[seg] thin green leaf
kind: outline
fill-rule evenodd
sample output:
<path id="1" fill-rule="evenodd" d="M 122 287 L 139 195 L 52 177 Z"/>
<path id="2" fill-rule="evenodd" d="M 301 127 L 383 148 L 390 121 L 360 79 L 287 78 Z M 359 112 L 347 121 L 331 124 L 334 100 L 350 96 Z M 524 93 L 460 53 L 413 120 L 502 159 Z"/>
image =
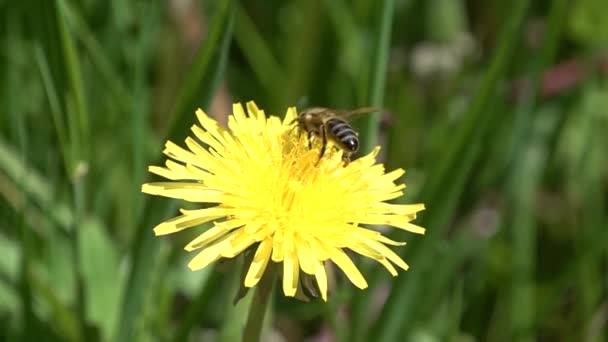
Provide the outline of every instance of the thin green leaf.
<path id="1" fill-rule="evenodd" d="M 53 120 L 53 124 L 59 143 L 62 153 L 62 158 L 66 172 L 70 170 L 70 165 L 72 165 L 73 161 L 69 159 L 71 155 L 69 151 L 68 137 L 65 131 L 65 124 L 61 112 L 61 106 L 56 87 L 52 79 L 47 59 L 40 45 L 36 44 L 34 48 L 34 54 L 37 62 L 41 77 L 49 103 L 51 115 Z"/>
<path id="2" fill-rule="evenodd" d="M 289 45 L 282 50 L 286 52 L 281 57 L 287 62 L 285 67 L 288 86 L 283 89 L 277 88 L 277 101 L 279 108 L 283 109 L 296 103 L 303 96 L 305 96 L 313 78 L 313 73 L 315 66 L 315 62 L 321 52 L 321 37 L 323 32 L 322 25 L 312 23 L 320 23 L 324 22 L 325 14 L 321 9 L 321 0 L 304 1 L 294 1 L 292 5 L 295 9 L 292 19 L 298 18 L 296 22 L 291 23 L 288 37 L 287 37 Z"/>
<path id="3" fill-rule="evenodd" d="M 167 140 L 178 141 L 184 140 L 184 134 L 192 123 L 193 113 L 198 107 L 208 106 L 218 85 L 227 61 L 227 55 L 231 40 L 234 17 L 234 0 L 223 0 L 220 5 L 210 25 L 209 33 L 205 41 L 199 49 L 195 57 L 194 62 L 178 94 L 172 114 L 171 129 L 167 136 Z"/>
<path id="4" fill-rule="evenodd" d="M 438 165 L 432 169 L 422 191 L 422 199 L 427 205 L 427 211 L 420 221 L 421 225 L 427 227 L 428 232 L 409 259 L 414 267 L 408 274 L 397 279 L 394 285 L 394 289 L 372 331 L 372 335 L 379 341 L 393 341 L 407 330 L 412 319 L 414 306 L 411 302 L 423 285 L 416 281 L 419 273 L 432 268 L 435 264 L 433 261 L 434 245 L 445 230 L 464 188 L 464 184 L 471 175 L 471 170 L 481 150 L 481 139 L 485 134 L 490 122 L 499 111 L 486 111 L 493 99 L 497 84 L 503 78 L 515 47 L 520 37 L 521 28 L 530 4 L 530 0 L 519 0 L 513 4 L 512 11 L 507 20 L 499 40 L 500 44 L 493 57 L 489 68 L 471 105 L 469 112 L 461 126 L 455 131 L 453 140 L 436 160 Z"/>
<path id="5" fill-rule="evenodd" d="M 376 55 L 374 59 L 373 67 L 371 74 L 372 79 L 370 84 L 371 92 L 369 95 L 369 104 L 375 107 L 382 108 L 384 103 L 384 95 L 385 89 L 387 68 L 390 51 L 391 36 L 395 5 L 394 0 L 383 0 L 381 7 L 381 14 L 378 33 L 375 39 L 376 45 L 375 49 Z M 367 116 L 365 140 L 363 138 L 363 147 L 362 152 L 366 153 L 370 151 L 377 145 L 380 125 L 380 121 L 381 113 L 373 113 Z"/>
<path id="6" fill-rule="evenodd" d="M 548 139 L 545 132 L 533 132 L 528 146 L 524 144 L 525 151 L 520 157 L 519 162 L 514 165 L 511 173 L 512 177 L 507 184 L 511 191 L 510 202 L 513 208 L 512 213 L 513 220 L 507 223 L 513 235 L 512 247 L 513 273 L 511 281 L 511 305 L 510 310 L 511 330 L 508 334 L 514 339 L 524 341 L 535 341 L 533 325 L 536 310 L 534 294 L 534 281 L 536 245 L 536 225 L 532 211 L 534 195 L 540 180 L 547 155 L 546 147 Z M 543 125 L 544 116 L 540 116 L 538 121 Z"/>
<path id="7" fill-rule="evenodd" d="M 58 0 L 55 7 L 57 14 L 57 29 L 60 36 L 65 68 L 68 74 L 69 90 L 66 102 L 68 105 L 73 104 L 73 111 L 68 108 L 68 126 L 70 131 L 71 143 L 75 150 L 75 160 L 84 159 L 88 159 L 89 122 L 86 98 L 84 93 L 85 89 L 83 82 L 80 61 L 73 36 L 71 31 L 67 24 L 66 15 L 66 6 L 64 0 Z M 76 168 L 76 165 L 71 166 Z"/>
<path id="8" fill-rule="evenodd" d="M 209 36 L 197 54 L 191 71 L 183 86 L 175 106 L 171 127 L 167 135 L 168 140 L 181 141 L 185 138 L 187 129 L 193 122 L 193 112 L 197 106 L 204 106 L 208 105 L 223 73 L 227 58 L 227 54 L 232 32 L 234 6 L 232 0 L 224 0 L 216 13 L 210 26 Z M 159 255 L 159 247 L 160 241 L 154 237 L 151 228 L 173 213 L 175 206 L 175 202 L 169 202 L 169 207 L 165 198 L 152 198 L 147 201 L 142 214 L 143 219 L 138 229 L 134 243 L 132 267 L 123 300 L 119 326 L 114 340 L 119 341 L 132 340 L 137 336 L 136 323 L 143 309 L 148 287 L 154 273 L 159 271 L 155 269 Z"/>
<path id="9" fill-rule="evenodd" d="M 283 69 L 273 54 L 271 50 L 257 29 L 249 16 L 240 4 L 237 3 L 236 16 L 235 34 L 236 42 L 251 66 L 254 73 L 269 94 L 275 89 L 284 89 L 287 87 L 285 73 Z"/>
<path id="10" fill-rule="evenodd" d="M 390 42 L 395 5 L 393 0 L 383 0 L 381 6 L 379 28 L 376 33 L 375 41 L 377 45 L 375 48 L 376 53 L 371 72 L 371 78 L 369 100 L 369 105 L 379 108 L 383 107 L 387 68 L 390 51 Z M 354 315 L 350 339 L 356 341 L 363 341 L 365 338 L 365 331 L 368 327 L 368 321 L 369 305 L 371 304 L 366 296 L 358 296 L 354 303 Z M 373 149 L 378 143 L 381 113 L 372 113 L 367 115 L 367 119 L 364 125 L 364 130 L 366 134 L 362 136 L 362 153 L 367 153 Z"/>
<path id="11" fill-rule="evenodd" d="M 64 14 L 69 25 L 74 28 L 73 33 L 76 37 L 83 45 L 85 50 L 91 58 L 92 65 L 96 67 L 107 87 L 105 87 L 113 97 L 116 103 L 127 113 L 130 109 L 130 94 L 123 80 L 116 69 L 111 63 L 110 56 L 108 56 L 102 45 L 82 16 L 78 15 L 73 8 L 72 4 L 64 2 Z"/>

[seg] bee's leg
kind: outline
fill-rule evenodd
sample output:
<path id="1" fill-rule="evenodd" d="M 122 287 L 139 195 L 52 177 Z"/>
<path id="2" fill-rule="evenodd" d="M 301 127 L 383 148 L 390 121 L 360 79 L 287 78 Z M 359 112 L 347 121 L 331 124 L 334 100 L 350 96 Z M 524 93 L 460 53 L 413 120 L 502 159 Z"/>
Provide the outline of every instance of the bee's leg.
<path id="1" fill-rule="evenodd" d="M 351 153 L 343 152 L 342 158 L 343 164 L 344 167 L 348 166 L 351 160 L 350 159 Z"/>
<path id="2" fill-rule="evenodd" d="M 324 125 L 321 130 L 322 141 L 322 145 L 319 158 L 316 164 L 317 166 L 324 155 L 326 151 L 327 143 L 327 134 L 325 125 Z"/>
<path id="3" fill-rule="evenodd" d="M 296 129 L 299 127 L 296 125 L 292 125 L 292 128 L 290 129 L 288 134 L 290 134 Z M 298 137 L 300 134 L 299 135 L 300 131 L 299 129 L 298 129 Z"/>
<path id="4" fill-rule="evenodd" d="M 314 131 L 310 130 L 307 137 L 308 141 L 309 149 L 312 149 L 312 138 L 314 135 Z"/>

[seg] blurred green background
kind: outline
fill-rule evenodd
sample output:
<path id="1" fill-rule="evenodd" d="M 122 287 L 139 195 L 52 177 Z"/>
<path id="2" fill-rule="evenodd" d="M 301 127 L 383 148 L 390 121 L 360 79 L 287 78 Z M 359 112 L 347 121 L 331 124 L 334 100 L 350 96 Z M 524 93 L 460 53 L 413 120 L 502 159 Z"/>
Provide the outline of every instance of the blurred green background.
<path id="1" fill-rule="evenodd" d="M 327 302 L 303 303 L 276 295 L 268 322 L 266 341 L 608 341 L 608 207 L 608 2 L 603 0 L 553 1 L 373 0 L 201 1 L 0 0 L 0 328 L 0 341 L 236 341 L 246 315 L 248 299 L 232 307 L 239 270 L 189 272 L 184 244 L 201 229 L 156 239 L 151 228 L 174 213 L 180 202 L 140 194 L 140 185 L 148 179 L 147 165 L 159 163 L 166 138 L 181 144 L 195 121 L 194 110 L 201 106 L 224 123 L 232 102 L 254 100 L 269 113 L 281 115 L 289 105 L 346 108 L 372 105 L 386 107 L 386 114 L 356 121 L 366 152 L 380 143 L 387 168 L 406 168 L 406 202 L 425 202 L 428 209 L 415 221 L 428 229 L 425 237 L 391 231 L 392 237 L 410 242 L 399 251 L 412 268 L 395 278 L 360 257 L 356 260 L 371 286 L 362 292 L 340 277 Z"/>

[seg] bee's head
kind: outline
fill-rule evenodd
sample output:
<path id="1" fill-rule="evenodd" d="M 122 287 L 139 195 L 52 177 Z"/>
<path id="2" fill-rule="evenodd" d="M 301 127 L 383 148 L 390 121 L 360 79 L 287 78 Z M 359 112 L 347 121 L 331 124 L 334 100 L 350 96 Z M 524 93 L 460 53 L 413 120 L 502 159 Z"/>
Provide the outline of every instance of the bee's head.
<path id="1" fill-rule="evenodd" d="M 313 115 L 311 113 L 307 112 L 305 113 L 299 116 L 301 123 L 311 122 L 313 119 Z"/>
<path id="2" fill-rule="evenodd" d="M 294 118 L 290 124 L 293 125 L 297 125 L 301 127 L 305 127 L 308 121 L 309 123 L 312 117 L 311 114 L 305 111 L 300 113 L 299 113 L 296 118 Z"/>

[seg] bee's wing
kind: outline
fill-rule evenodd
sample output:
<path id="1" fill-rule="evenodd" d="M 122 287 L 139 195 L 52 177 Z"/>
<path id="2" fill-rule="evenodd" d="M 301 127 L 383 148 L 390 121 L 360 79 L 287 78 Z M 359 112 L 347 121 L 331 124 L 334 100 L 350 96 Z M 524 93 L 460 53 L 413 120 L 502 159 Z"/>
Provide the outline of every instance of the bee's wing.
<path id="1" fill-rule="evenodd" d="M 365 114 L 368 114 L 376 112 L 381 112 L 384 110 L 383 109 L 375 107 L 361 107 L 363 108 L 359 108 L 351 110 L 342 110 L 338 109 L 332 110 L 331 111 L 341 118 L 347 119 L 351 119 Z"/>

